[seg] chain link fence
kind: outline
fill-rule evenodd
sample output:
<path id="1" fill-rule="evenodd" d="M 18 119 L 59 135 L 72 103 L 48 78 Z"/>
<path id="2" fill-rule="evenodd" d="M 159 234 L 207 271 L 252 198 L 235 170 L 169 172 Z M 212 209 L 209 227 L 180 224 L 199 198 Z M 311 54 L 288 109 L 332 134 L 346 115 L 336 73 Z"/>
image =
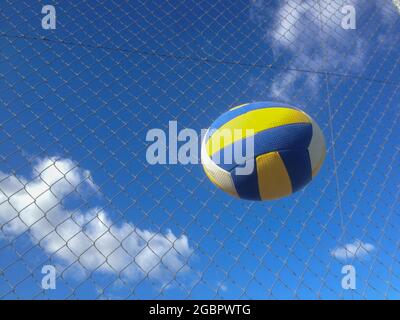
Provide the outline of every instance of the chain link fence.
<path id="1" fill-rule="evenodd" d="M 400 298 L 400 288 L 398 228 L 400 224 L 399 89 L 400 82 L 399 1 L 342 0 L 162 1 L 53 1 L 44 10 L 42 2 L 4 0 L 0 6 L 0 298 L 5 299 L 328 299 Z M 228 108 L 247 102 L 277 100 L 301 107 L 320 124 L 327 142 L 327 158 L 318 176 L 306 188 L 287 198 L 268 202 L 253 202 L 235 199 L 219 190 L 208 180 L 199 163 L 173 163 L 169 157 L 166 164 L 149 164 L 145 155 L 151 143 L 146 137 L 149 130 L 157 128 L 166 133 L 167 151 L 180 148 L 185 141 L 174 142 L 170 135 L 171 121 L 176 121 L 178 131 L 189 127 L 199 133 Z"/>

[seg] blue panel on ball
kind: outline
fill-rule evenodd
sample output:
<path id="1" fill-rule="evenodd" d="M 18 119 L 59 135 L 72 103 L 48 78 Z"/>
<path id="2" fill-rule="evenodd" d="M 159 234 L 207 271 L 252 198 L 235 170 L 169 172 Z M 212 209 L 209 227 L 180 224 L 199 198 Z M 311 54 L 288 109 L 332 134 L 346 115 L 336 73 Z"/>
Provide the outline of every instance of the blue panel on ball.
<path id="1" fill-rule="evenodd" d="M 258 182 L 257 169 L 256 164 L 254 159 L 253 164 L 254 168 L 251 174 L 245 175 L 237 175 L 234 169 L 231 173 L 232 178 L 237 192 L 240 198 L 251 200 L 261 200 L 259 191 Z"/>
<path id="2" fill-rule="evenodd" d="M 311 164 L 308 149 L 297 149 L 293 150 L 286 150 L 278 151 L 284 163 L 290 178 L 293 192 L 297 191 L 308 183 L 312 179 L 311 168 Z"/>

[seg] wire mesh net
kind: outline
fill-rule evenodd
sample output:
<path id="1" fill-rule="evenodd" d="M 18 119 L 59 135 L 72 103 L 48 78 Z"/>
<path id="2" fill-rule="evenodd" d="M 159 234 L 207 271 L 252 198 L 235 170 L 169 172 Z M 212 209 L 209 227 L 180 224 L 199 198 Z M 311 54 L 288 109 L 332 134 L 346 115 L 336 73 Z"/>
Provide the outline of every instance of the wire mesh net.
<path id="1" fill-rule="evenodd" d="M 38 1 L 6 1 L 1 2 L 0 67 L 0 297 L 4 299 L 220 299 L 399 298 L 400 289 L 398 228 L 399 224 L 399 86 L 400 82 L 399 1 L 336 0 L 230 1 L 53 1 L 55 29 L 42 27 L 42 19 L 49 14 Z M 166 133 L 166 150 L 179 149 L 185 141 L 175 142 L 169 135 L 172 121 L 176 121 L 178 131 L 187 128 L 200 132 L 231 107 L 247 102 L 266 100 L 283 101 L 302 108 L 319 123 L 327 143 L 327 158 L 318 176 L 304 189 L 282 200 L 259 202 L 238 200 L 220 191 L 208 180 L 199 163 L 175 164 L 169 157 L 166 164 L 150 164 L 146 157 L 149 130 L 157 128 Z M 354 288 L 343 287 L 343 266 L 352 266 L 355 272 Z M 49 284 L 52 269 L 55 275 L 54 284 Z"/>

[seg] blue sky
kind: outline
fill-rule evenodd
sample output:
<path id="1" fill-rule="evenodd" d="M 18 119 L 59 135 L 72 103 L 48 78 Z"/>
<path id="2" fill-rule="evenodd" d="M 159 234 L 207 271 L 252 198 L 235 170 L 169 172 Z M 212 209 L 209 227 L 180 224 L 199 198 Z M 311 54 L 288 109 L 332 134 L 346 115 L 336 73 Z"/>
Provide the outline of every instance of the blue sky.
<path id="1" fill-rule="evenodd" d="M 345 1 L 356 7 L 357 27 L 354 31 L 340 28 L 342 1 L 304 1 L 255 1 L 185 1 L 178 5 L 173 2 L 145 2 L 91 1 L 81 4 L 70 2 L 52 2 L 57 11 L 57 30 L 41 30 L 41 2 L 8 1 L 1 3 L 0 133 L 1 209 L 0 222 L 5 232 L 0 238 L 0 296 L 7 298 L 247 298 L 258 299 L 279 298 L 399 298 L 400 287 L 398 242 L 399 178 L 398 111 L 400 71 L 398 38 L 399 15 L 392 1 Z M 146 161 L 146 132 L 153 128 L 168 129 L 168 121 L 177 120 L 179 129 L 192 128 L 199 132 L 230 107 L 246 102 L 267 100 L 283 101 L 302 108 L 320 124 L 327 142 L 328 154 L 320 173 L 305 189 L 287 198 L 269 202 L 252 202 L 235 199 L 217 189 L 209 182 L 200 165 L 149 165 Z M 95 243 L 97 249 L 77 262 L 54 231 L 43 241 L 36 240 L 46 228 L 37 223 L 27 228 L 9 221 L 12 211 L 7 200 L 26 207 L 28 195 L 22 191 L 19 198 L 12 191 L 22 184 L 40 199 L 24 210 L 31 216 L 40 216 L 41 205 L 54 212 L 54 221 L 87 221 L 85 227 L 75 223 L 79 238 L 86 232 L 107 240 Z M 124 253 L 117 251 L 109 258 L 112 267 L 97 264 L 111 243 L 122 244 L 127 251 L 136 255 L 144 251 L 142 260 L 123 269 Z M 45 264 L 55 265 L 59 270 L 56 290 L 41 291 L 41 267 Z M 341 288 L 341 267 L 346 264 L 355 265 L 357 273 L 357 290 L 347 292 Z M 77 252 L 91 239 L 83 238 L 75 245 L 71 238 L 67 246 Z M 161 262 L 152 254 L 167 255 Z M 346 247 L 351 258 L 343 258 Z M 152 239 L 150 252 L 145 242 Z"/>

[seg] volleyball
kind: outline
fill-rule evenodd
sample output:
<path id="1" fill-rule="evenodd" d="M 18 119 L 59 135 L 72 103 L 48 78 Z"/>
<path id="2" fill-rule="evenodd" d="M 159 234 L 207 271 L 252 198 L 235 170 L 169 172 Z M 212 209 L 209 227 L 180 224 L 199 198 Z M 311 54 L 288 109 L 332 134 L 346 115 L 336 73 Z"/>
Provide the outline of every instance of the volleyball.
<path id="1" fill-rule="evenodd" d="M 309 183 L 318 173 L 325 158 L 326 148 L 323 134 L 319 126 L 308 114 L 297 108 L 283 103 L 267 101 L 243 104 L 233 108 L 219 116 L 211 125 L 204 136 L 201 146 L 201 159 L 204 170 L 210 181 L 224 191 L 231 195 L 242 199 L 253 200 L 269 200 L 278 199 L 291 194 L 299 190 Z M 253 169 L 245 174 L 239 173 L 238 169 L 248 165 Z M 239 150 L 240 157 L 235 157 Z"/>

